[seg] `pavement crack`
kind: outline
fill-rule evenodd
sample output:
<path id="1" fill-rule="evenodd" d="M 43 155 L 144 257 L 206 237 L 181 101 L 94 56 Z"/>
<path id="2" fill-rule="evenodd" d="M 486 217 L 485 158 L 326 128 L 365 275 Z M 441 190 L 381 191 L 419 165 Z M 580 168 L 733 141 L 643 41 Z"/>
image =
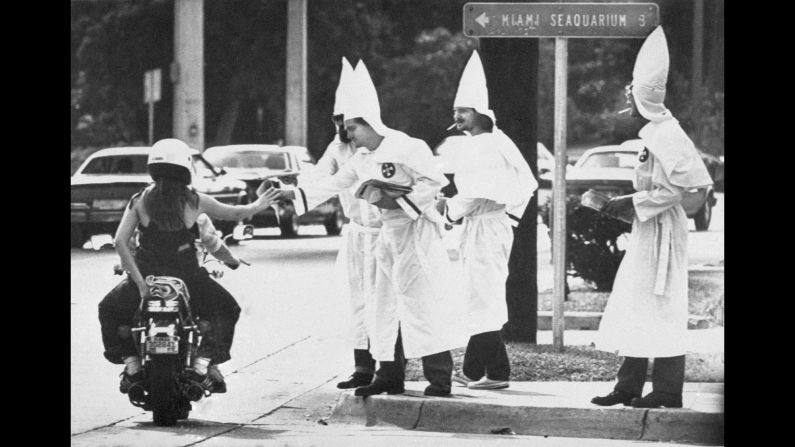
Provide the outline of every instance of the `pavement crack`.
<path id="1" fill-rule="evenodd" d="M 641 423 L 641 431 L 640 436 L 636 439 L 641 440 L 642 440 L 645 435 L 646 426 L 649 413 L 650 410 L 646 409 L 644 412 L 643 417 Z"/>
<path id="2" fill-rule="evenodd" d="M 71 434 L 71 437 L 82 435 L 87 433 L 105 428 L 111 427 L 115 425 L 146 414 L 145 412 L 137 415 L 134 415 L 114 422 L 104 425 L 96 427 L 76 433 Z"/>
<path id="3" fill-rule="evenodd" d="M 418 413 L 416 421 L 414 423 L 411 428 L 412 430 L 416 429 L 420 422 L 422 414 L 423 406 L 424 408 L 425 401 L 422 401 L 418 410 Z"/>
<path id="4" fill-rule="evenodd" d="M 338 375 L 334 375 L 320 384 L 299 394 L 292 397 L 278 406 L 272 410 L 258 417 L 251 420 L 251 422 L 254 422 L 271 415 L 277 411 L 282 408 L 287 408 L 287 404 L 327 384 L 333 380 L 338 377 Z"/>
<path id="5" fill-rule="evenodd" d="M 310 335 L 295 341 L 263 357 L 252 362 L 237 369 L 229 374 L 236 374 L 242 370 L 271 357 L 302 342 L 313 337 Z"/>

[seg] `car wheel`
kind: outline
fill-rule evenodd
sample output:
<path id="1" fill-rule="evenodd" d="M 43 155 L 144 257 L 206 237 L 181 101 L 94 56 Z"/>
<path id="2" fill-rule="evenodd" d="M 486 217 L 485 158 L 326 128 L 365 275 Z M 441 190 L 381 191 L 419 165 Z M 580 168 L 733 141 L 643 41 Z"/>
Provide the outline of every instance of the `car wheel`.
<path id="1" fill-rule="evenodd" d="M 334 214 L 325 220 L 324 224 L 325 228 L 328 235 L 338 235 L 341 233 L 344 222 L 344 215 L 341 210 L 335 210 Z"/>
<path id="2" fill-rule="evenodd" d="M 282 217 L 280 226 L 281 236 L 287 238 L 293 238 L 298 236 L 299 226 L 298 220 L 298 216 L 294 213 L 290 213 Z"/>
<path id="3" fill-rule="evenodd" d="M 708 201 L 705 202 L 701 209 L 697 213 L 694 217 L 695 226 L 697 231 L 704 231 L 708 230 L 711 219 L 712 207 Z"/>
<path id="4" fill-rule="evenodd" d="M 70 244 L 71 248 L 81 248 L 83 243 L 85 240 L 84 233 L 80 225 L 76 224 L 71 224 L 71 242 Z"/>

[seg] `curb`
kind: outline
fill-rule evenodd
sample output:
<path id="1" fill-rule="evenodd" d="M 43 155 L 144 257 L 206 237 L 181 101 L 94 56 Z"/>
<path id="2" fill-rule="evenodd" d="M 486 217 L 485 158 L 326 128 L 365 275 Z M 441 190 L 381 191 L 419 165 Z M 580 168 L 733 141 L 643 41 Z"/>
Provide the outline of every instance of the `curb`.
<path id="1" fill-rule="evenodd" d="M 477 397 L 455 394 L 449 398 L 424 397 L 421 390 L 408 390 L 402 395 L 380 395 L 364 398 L 348 393 L 341 395 L 328 422 L 374 427 L 378 425 L 395 426 L 410 430 L 481 434 L 510 433 L 519 435 L 634 440 L 722 445 L 724 441 L 724 413 L 697 411 L 690 409 L 640 409 L 625 407 L 585 407 L 501 404 L 493 402 L 477 402 Z"/>

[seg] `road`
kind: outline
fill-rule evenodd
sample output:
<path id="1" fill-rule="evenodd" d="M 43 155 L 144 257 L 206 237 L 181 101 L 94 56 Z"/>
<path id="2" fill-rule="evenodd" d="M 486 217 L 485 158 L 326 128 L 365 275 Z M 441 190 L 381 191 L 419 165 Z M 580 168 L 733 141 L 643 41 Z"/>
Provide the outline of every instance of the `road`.
<path id="1" fill-rule="evenodd" d="M 292 240 L 279 238 L 275 229 L 257 230 L 257 237 L 232 249 L 253 265 L 226 272 L 219 280 L 237 299 L 242 309 L 230 361 L 221 366 L 230 388 L 227 394 L 213 396 L 194 405 L 190 420 L 172 428 L 158 428 L 151 425 L 151 414 L 132 406 L 118 390 L 120 367 L 104 360 L 96 305 L 108 291 L 118 283 L 120 277 L 112 275 L 112 267 L 119 259 L 113 250 L 71 250 L 71 423 L 72 445 L 89 446 L 124 445 L 191 445 L 245 425 L 265 424 L 280 409 L 289 409 L 291 402 L 311 391 L 332 384 L 351 371 L 352 354 L 345 344 L 344 298 L 334 293 L 335 271 L 333 265 L 342 237 L 326 237 L 322 226 L 302 227 L 302 237 Z M 690 264 L 717 264 L 723 261 L 723 194 L 719 194 L 710 232 L 690 232 Z M 551 287 L 552 269 L 549 259 L 549 240 L 545 227 L 539 225 L 539 291 Z"/>

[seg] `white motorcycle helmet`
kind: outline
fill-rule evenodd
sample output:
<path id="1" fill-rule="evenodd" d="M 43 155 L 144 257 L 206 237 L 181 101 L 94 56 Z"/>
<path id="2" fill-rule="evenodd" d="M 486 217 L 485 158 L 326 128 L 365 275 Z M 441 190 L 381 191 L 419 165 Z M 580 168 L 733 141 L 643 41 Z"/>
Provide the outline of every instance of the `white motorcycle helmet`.
<path id="1" fill-rule="evenodd" d="M 179 139 L 168 138 L 157 141 L 153 146 L 148 158 L 147 165 L 150 176 L 156 181 L 162 177 L 171 178 L 187 185 L 191 185 L 193 170 L 194 170 L 191 151 L 188 145 Z"/>

